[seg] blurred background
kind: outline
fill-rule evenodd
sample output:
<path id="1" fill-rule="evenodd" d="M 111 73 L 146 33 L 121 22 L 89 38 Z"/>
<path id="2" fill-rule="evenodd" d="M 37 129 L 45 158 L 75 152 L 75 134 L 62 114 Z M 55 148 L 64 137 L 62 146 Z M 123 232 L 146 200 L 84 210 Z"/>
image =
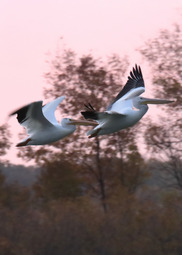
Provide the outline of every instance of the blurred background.
<path id="1" fill-rule="evenodd" d="M 181 131 L 182 51 L 182 2 L 178 0 L 171 1 L 155 0 L 151 2 L 142 0 L 115 1 L 101 0 L 97 1 L 69 0 L 42 1 L 2 0 L 0 4 L 0 62 L 1 66 L 0 79 L 2 91 L 1 95 L 0 138 L 0 254 L 52 255 L 63 254 L 105 255 L 182 254 L 182 135 Z M 84 104 L 90 102 L 98 110 L 104 110 L 125 84 L 129 73 L 136 63 L 141 66 L 146 88 L 145 97 L 151 97 L 172 99 L 176 102 L 166 106 L 150 106 L 148 112 L 137 125 L 113 134 L 89 140 L 86 136 L 87 128 L 79 127 L 73 135 L 51 145 L 16 148 L 16 143 L 27 135 L 14 117 L 8 118 L 10 113 L 20 107 L 37 100 L 43 100 L 44 104 L 63 94 L 67 97 L 60 105 L 56 113 L 58 120 L 66 116 L 81 118 L 80 111 L 84 110 Z"/>

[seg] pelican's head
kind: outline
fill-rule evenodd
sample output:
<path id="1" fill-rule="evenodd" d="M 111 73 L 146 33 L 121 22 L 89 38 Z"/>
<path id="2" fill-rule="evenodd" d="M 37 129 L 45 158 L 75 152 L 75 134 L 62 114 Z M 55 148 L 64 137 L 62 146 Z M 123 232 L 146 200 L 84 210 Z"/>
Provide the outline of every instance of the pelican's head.
<path id="1" fill-rule="evenodd" d="M 67 129 L 70 130 L 75 131 L 76 130 L 76 126 L 71 123 L 71 119 L 69 118 L 64 118 L 60 121 L 62 122 L 60 123 L 62 127 Z"/>
<path id="2" fill-rule="evenodd" d="M 138 110 L 142 110 L 146 112 L 148 109 L 148 104 L 166 104 L 174 102 L 174 101 L 163 99 L 153 99 L 141 97 L 135 97 L 133 100 L 133 105 L 134 109 Z"/>

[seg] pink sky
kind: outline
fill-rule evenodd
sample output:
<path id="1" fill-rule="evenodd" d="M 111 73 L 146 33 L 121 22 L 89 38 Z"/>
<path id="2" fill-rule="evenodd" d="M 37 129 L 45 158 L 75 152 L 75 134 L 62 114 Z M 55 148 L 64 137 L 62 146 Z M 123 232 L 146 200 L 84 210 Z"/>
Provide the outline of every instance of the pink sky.
<path id="1" fill-rule="evenodd" d="M 146 40 L 155 36 L 163 28 L 171 28 L 173 23 L 181 23 L 182 4 L 182 0 L 124 0 L 37 0 L 0 0 L 0 64 L 1 68 L 0 75 L 0 81 L 2 90 L 0 104 L 1 109 L 0 124 L 5 123 L 8 113 L 17 108 L 32 101 L 44 99 L 42 94 L 45 83 L 43 76 L 44 72 L 49 69 L 46 63 L 47 55 L 54 56 L 56 49 L 62 45 L 60 37 L 64 38 L 64 44 L 78 53 L 82 54 L 90 52 L 104 58 L 114 52 L 121 55 L 129 54 L 131 61 L 131 65 L 137 63 L 141 65 L 144 72 L 146 63 L 141 64 L 141 58 L 135 51 L 138 47 L 143 45 Z M 10 154 L 13 162 L 20 162 L 15 158 L 16 150 L 14 146 L 19 139 L 17 133 L 23 129 L 17 123 L 15 117 L 7 121 L 11 127 L 11 131 L 14 135 L 12 148 Z M 150 77 L 144 73 L 146 80 L 150 84 Z"/>

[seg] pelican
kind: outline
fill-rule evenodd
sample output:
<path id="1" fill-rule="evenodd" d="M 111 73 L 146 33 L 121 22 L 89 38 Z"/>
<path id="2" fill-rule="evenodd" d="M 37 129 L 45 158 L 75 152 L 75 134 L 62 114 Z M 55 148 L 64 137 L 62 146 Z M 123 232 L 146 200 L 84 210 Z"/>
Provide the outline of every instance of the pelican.
<path id="1" fill-rule="evenodd" d="M 148 104 L 166 104 L 174 102 L 170 100 L 160 99 L 152 99 L 141 97 L 140 96 L 145 90 L 145 86 L 142 73 L 140 66 L 135 65 L 135 68 L 131 71 L 126 84 L 110 105 L 107 107 L 106 111 L 102 112 L 97 112 L 91 104 L 85 105 L 87 109 L 81 113 L 85 119 L 88 119 L 96 121 L 99 124 L 91 130 L 87 132 L 88 137 L 90 138 L 101 135 L 110 134 L 129 127 L 134 125 L 144 116 L 148 109 Z"/>
<path id="2" fill-rule="evenodd" d="M 10 114 L 10 116 L 17 114 L 18 121 L 22 126 L 26 128 L 29 137 L 27 137 L 16 145 L 18 147 L 32 145 L 43 145 L 51 143 L 59 140 L 73 133 L 76 129 L 76 125 L 97 125 L 90 121 L 80 120 L 76 120 L 68 118 L 62 118 L 60 125 L 55 117 L 54 113 L 58 105 L 62 102 L 65 97 L 61 96 L 43 106 L 42 105 L 43 101 L 37 101 L 29 104 L 17 110 Z"/>

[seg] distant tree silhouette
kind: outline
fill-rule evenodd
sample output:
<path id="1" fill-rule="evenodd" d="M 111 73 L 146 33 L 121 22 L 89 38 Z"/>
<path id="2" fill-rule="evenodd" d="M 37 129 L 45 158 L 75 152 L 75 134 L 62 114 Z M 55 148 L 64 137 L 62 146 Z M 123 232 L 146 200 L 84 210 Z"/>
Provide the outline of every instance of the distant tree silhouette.
<path id="1" fill-rule="evenodd" d="M 167 164 L 163 164 L 163 171 L 165 171 L 168 176 L 171 176 L 171 180 L 176 180 L 174 187 L 182 188 L 182 149 L 182 117 L 181 119 L 182 101 L 181 97 L 182 91 L 182 31 L 180 26 L 176 24 L 172 30 L 168 30 L 166 29 L 161 31 L 158 37 L 150 40 L 140 49 L 142 55 L 149 63 L 152 70 L 155 97 L 163 96 L 165 98 L 170 98 L 176 101 L 172 104 L 167 105 L 164 109 L 165 111 L 161 117 L 159 122 L 154 122 L 154 120 L 150 121 L 146 131 L 145 138 L 148 145 L 148 149 L 160 157 L 160 160 L 169 162 Z"/>
<path id="2" fill-rule="evenodd" d="M 7 124 L 4 124 L 0 126 L 0 156 L 4 156 L 9 148 L 10 148 L 10 133 L 9 128 Z"/>
<path id="3" fill-rule="evenodd" d="M 45 203 L 46 202 L 57 200 L 66 199 L 73 199 L 81 195 L 81 179 L 78 174 L 77 169 L 76 171 L 77 166 L 72 164 L 67 161 L 61 160 L 62 159 L 58 159 L 56 160 L 48 161 L 44 166 L 41 173 L 36 182 L 33 186 L 35 193 L 36 198 Z"/>

